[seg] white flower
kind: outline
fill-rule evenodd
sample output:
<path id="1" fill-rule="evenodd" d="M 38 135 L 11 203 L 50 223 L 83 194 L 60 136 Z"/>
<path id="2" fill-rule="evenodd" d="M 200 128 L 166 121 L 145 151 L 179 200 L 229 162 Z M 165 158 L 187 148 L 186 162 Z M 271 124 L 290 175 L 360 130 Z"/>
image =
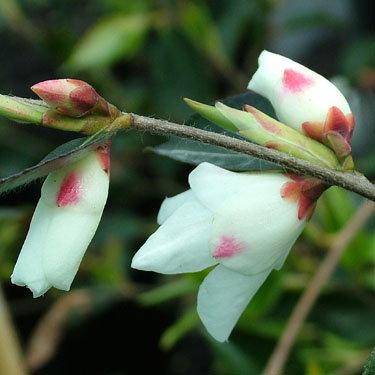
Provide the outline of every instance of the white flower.
<path id="1" fill-rule="evenodd" d="M 26 286 L 33 292 L 33 296 L 37 297 L 42 295 L 53 286 L 63 290 L 69 290 L 84 254 L 96 231 L 107 199 L 109 183 L 109 143 L 90 153 L 87 157 L 69 166 L 49 174 L 42 187 L 41 196 L 33 216 L 28 233 L 11 277 L 12 283 L 22 286 Z"/>
<path id="2" fill-rule="evenodd" d="M 314 180 L 309 180 L 280 173 L 234 173 L 207 163 L 202 163 L 188 176 L 191 189 L 172 198 L 168 198 L 163 202 L 158 217 L 159 228 L 146 242 L 133 258 L 132 267 L 137 269 L 169 274 L 198 271 L 217 264 L 200 286 L 198 297 L 198 314 L 211 335 L 219 341 L 225 341 L 248 303 L 273 269 L 279 269 L 283 264 L 290 249 L 303 229 L 312 211 L 316 200 L 311 198 L 321 193 L 321 185 Z M 308 190 L 309 194 L 303 195 Z"/>
<path id="3" fill-rule="evenodd" d="M 259 68 L 250 80 L 248 88 L 268 98 L 273 106 L 280 121 L 313 138 L 326 141 L 327 133 L 331 131 L 339 133 L 348 144 L 354 128 L 354 120 L 348 103 L 342 94 L 330 81 L 311 70 L 287 58 L 264 50 L 259 57 Z"/>

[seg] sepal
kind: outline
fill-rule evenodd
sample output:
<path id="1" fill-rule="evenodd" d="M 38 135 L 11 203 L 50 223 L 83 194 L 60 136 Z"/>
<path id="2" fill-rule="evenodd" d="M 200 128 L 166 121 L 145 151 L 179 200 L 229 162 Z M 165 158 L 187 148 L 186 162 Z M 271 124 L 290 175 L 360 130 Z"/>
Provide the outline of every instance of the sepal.
<path id="1" fill-rule="evenodd" d="M 332 169 L 339 169 L 340 165 L 336 157 L 332 151 L 320 143 L 307 137 L 295 130 L 285 125 L 253 107 L 245 104 L 243 111 L 227 106 L 223 103 L 217 102 L 215 107 L 203 104 L 189 99 L 187 103 L 202 116 L 227 130 L 234 132 L 256 143 L 291 155 Z"/>

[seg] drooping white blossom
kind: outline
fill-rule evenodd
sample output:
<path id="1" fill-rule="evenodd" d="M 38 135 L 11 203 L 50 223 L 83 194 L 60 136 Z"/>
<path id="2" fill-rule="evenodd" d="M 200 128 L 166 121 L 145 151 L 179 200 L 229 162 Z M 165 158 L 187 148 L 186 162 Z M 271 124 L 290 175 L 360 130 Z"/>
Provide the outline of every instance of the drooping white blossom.
<path id="1" fill-rule="evenodd" d="M 198 293 L 198 314 L 209 332 L 216 340 L 223 341 L 227 339 L 243 310 L 273 269 L 279 269 L 283 264 L 291 248 L 303 229 L 314 208 L 315 200 L 322 192 L 321 185 L 314 180 L 304 179 L 279 173 L 234 173 L 208 163 L 201 163 L 189 176 L 190 190 L 165 200 L 162 205 L 158 217 L 159 228 L 146 242 L 133 258 L 132 267 L 137 269 L 168 274 L 198 271 L 216 265 L 203 282 Z"/>
<path id="2" fill-rule="evenodd" d="M 51 173 L 47 177 L 42 187 L 41 196 L 33 216 L 28 233 L 11 277 L 12 283 L 22 286 L 27 286 L 33 293 L 34 297 L 41 296 L 52 287 L 64 290 L 69 290 L 83 256 L 97 229 L 107 199 L 109 183 L 109 145 L 107 144 L 90 153 L 83 159 L 69 166 Z"/>

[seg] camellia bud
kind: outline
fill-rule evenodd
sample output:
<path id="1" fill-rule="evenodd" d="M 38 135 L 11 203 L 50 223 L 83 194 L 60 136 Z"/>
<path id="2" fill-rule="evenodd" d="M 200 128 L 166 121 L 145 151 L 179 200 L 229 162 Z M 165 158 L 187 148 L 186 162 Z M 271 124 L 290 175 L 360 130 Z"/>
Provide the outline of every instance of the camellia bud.
<path id="1" fill-rule="evenodd" d="M 312 138 L 322 142 L 332 148 L 346 169 L 352 169 L 354 166 L 352 162 L 350 141 L 354 128 L 354 118 L 348 103 L 340 91 L 327 79 L 302 65 L 282 56 L 264 50 L 259 57 L 259 68 L 249 82 L 248 89 L 260 94 L 269 99 L 275 110 L 276 114 L 281 121 Z"/>
<path id="2" fill-rule="evenodd" d="M 52 286 L 64 290 L 69 290 L 84 254 L 96 231 L 107 199 L 109 183 L 109 141 L 82 159 L 69 166 L 56 171 L 49 174 L 43 185 L 40 199 L 33 216 L 28 233 L 11 277 L 12 283 L 22 286 L 27 286 L 33 293 L 34 297 L 42 296 Z"/>
<path id="3" fill-rule="evenodd" d="M 51 107 L 63 114 L 72 117 L 80 117 L 94 113 L 109 116 L 111 111 L 110 104 L 97 93 L 93 87 L 84 81 L 73 79 L 57 79 L 55 80 L 49 80 L 38 83 L 31 87 L 34 92 Z"/>

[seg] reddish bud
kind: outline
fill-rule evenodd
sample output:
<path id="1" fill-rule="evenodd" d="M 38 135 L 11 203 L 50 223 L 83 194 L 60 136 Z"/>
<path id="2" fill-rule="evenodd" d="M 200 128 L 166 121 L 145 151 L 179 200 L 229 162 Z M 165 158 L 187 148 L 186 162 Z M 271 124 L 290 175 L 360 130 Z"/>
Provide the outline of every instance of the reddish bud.
<path id="1" fill-rule="evenodd" d="M 84 81 L 73 79 L 59 79 L 55 80 L 49 80 L 38 83 L 31 87 L 32 90 L 51 107 L 63 114 L 72 117 L 81 117 L 91 113 L 98 113 L 108 115 L 109 113 L 108 103 L 96 92 L 94 88 Z"/>
<path id="2" fill-rule="evenodd" d="M 351 155 L 351 147 L 350 142 L 354 129 L 355 123 L 353 115 L 351 113 L 346 115 L 337 107 L 334 106 L 329 109 L 324 123 L 314 122 L 303 122 L 302 127 L 306 135 L 322 142 L 333 149 L 341 163 L 345 161 L 347 157 Z"/>
<path id="3" fill-rule="evenodd" d="M 288 182 L 284 184 L 281 190 L 281 197 L 289 200 L 297 202 L 299 208 L 298 211 L 298 219 L 301 220 L 303 219 L 310 220 L 315 208 L 317 200 L 320 196 L 327 188 L 321 181 L 317 179 L 294 175 L 295 174 L 286 174 L 292 181 Z"/>

